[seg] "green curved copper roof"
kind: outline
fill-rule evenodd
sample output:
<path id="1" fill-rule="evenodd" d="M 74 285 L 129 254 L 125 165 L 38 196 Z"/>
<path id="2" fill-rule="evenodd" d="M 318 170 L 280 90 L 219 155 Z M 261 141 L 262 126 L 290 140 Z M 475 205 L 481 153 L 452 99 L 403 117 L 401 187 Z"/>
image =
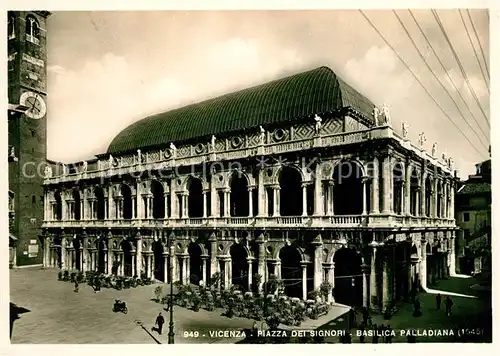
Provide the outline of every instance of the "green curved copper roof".
<path id="1" fill-rule="evenodd" d="M 162 146 L 166 146 L 171 142 L 184 141 L 248 129 L 267 126 L 291 121 L 316 114 L 330 112 L 349 107 L 353 108 L 370 121 L 374 104 L 343 81 L 328 66 L 319 68 L 280 79 L 260 85 L 148 117 L 132 124 L 119 133 L 112 141 L 107 150 L 108 155 Z"/>

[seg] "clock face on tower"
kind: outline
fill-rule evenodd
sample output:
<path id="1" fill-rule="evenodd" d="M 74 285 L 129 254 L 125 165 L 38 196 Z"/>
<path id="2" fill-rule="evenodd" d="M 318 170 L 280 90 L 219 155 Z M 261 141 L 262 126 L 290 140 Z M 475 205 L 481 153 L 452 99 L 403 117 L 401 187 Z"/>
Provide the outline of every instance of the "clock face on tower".
<path id="1" fill-rule="evenodd" d="M 42 96 L 36 93 L 32 92 L 24 92 L 20 98 L 20 104 L 27 107 L 25 114 L 29 117 L 35 119 L 39 119 L 44 117 L 46 113 L 46 104 Z"/>

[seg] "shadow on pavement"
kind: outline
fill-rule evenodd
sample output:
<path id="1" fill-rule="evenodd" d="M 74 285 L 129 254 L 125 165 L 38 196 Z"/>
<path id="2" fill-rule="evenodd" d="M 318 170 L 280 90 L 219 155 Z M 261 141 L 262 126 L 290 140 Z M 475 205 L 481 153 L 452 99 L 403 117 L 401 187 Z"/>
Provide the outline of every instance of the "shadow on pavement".
<path id="1" fill-rule="evenodd" d="M 14 328 L 14 322 L 18 319 L 20 319 L 20 314 L 22 314 L 30 312 L 30 310 L 23 307 L 20 307 L 15 304 L 11 302 L 10 303 L 10 338 L 12 337 L 12 333 Z"/>

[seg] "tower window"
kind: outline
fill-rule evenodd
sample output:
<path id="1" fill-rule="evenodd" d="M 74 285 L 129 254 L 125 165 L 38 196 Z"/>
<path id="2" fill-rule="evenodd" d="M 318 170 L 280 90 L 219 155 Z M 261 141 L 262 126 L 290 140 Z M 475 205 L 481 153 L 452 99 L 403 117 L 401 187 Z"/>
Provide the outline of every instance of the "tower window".
<path id="1" fill-rule="evenodd" d="M 9 191 L 9 211 L 12 212 L 15 210 L 15 204 L 14 193 L 11 191 Z"/>
<path id="2" fill-rule="evenodd" d="M 31 136 L 34 137 L 35 137 L 36 132 L 34 131 L 36 130 L 31 130 Z"/>
<path id="3" fill-rule="evenodd" d="M 27 16 L 26 21 L 26 40 L 35 44 L 39 45 L 40 43 L 39 36 L 40 38 L 40 30 L 38 22 L 35 17 L 30 15 L 31 16 Z"/>
<path id="4" fill-rule="evenodd" d="M 33 205 L 36 204 L 36 197 L 34 194 L 32 197 L 32 203 Z"/>

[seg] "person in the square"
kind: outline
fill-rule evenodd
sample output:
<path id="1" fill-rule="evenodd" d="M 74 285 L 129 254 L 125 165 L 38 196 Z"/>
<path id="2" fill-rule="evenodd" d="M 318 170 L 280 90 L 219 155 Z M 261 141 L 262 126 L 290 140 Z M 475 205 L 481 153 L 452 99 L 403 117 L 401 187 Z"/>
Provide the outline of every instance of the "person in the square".
<path id="1" fill-rule="evenodd" d="M 158 328 L 158 332 L 161 336 L 162 332 L 163 325 L 165 322 L 164 318 L 161 313 L 162 312 L 160 312 L 156 319 L 156 325 Z"/>

